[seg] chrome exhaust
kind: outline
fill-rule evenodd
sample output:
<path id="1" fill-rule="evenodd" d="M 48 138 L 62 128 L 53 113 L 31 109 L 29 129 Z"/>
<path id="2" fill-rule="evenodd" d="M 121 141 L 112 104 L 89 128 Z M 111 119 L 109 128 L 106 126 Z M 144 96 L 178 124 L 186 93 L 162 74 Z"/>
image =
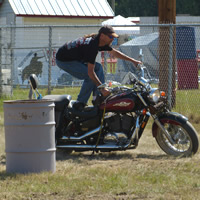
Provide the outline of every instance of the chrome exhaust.
<path id="1" fill-rule="evenodd" d="M 99 127 L 91 131 L 90 131 L 79 137 L 70 136 L 70 137 L 63 136 L 61 139 L 62 140 L 79 141 L 80 141 L 94 134 L 99 132 L 101 128 L 100 125 Z"/>
<path id="2" fill-rule="evenodd" d="M 73 150 L 78 149 L 83 149 L 81 150 L 88 149 L 92 150 L 95 149 L 99 149 L 97 150 L 103 149 L 107 150 L 111 149 L 118 150 L 122 150 L 126 148 L 121 146 L 115 145 L 96 145 L 98 146 L 94 145 L 58 145 L 55 147 L 64 149 L 75 149 Z"/>

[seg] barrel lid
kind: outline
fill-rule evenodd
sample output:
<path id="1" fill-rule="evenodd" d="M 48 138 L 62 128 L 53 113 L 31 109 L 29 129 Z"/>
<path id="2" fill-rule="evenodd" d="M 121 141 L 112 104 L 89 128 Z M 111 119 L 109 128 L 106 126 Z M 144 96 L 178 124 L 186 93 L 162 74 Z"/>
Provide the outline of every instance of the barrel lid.
<path id="1" fill-rule="evenodd" d="M 32 99 L 30 100 L 8 100 L 3 102 L 3 103 L 10 104 L 20 103 L 23 104 L 29 104 L 29 103 L 33 104 L 34 102 L 34 104 L 38 103 L 53 102 L 55 101 L 52 99 L 43 99 L 35 100 L 37 99 Z"/>

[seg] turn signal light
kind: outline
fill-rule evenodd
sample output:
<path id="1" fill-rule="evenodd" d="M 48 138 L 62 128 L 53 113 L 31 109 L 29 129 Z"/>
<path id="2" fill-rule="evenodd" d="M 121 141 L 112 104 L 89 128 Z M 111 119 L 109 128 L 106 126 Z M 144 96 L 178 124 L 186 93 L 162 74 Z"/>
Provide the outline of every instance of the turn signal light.
<path id="1" fill-rule="evenodd" d="M 143 115 L 146 115 L 147 111 L 146 109 L 143 109 L 142 112 Z"/>
<path id="2" fill-rule="evenodd" d="M 165 95 L 166 95 L 164 91 L 161 91 L 160 94 L 163 98 Z"/>
<path id="3" fill-rule="evenodd" d="M 143 122 L 141 126 L 141 128 L 144 128 L 146 124 L 146 122 Z"/>

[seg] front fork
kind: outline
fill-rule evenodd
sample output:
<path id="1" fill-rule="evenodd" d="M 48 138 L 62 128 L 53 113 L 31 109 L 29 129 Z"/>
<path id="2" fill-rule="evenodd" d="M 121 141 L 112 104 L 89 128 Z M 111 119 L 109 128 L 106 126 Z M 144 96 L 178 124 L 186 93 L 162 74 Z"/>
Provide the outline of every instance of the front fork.
<path id="1" fill-rule="evenodd" d="M 168 132 L 160 122 L 157 116 L 156 115 L 152 115 L 152 117 L 157 125 L 162 131 L 172 145 L 175 144 L 174 140 L 172 139 L 170 134 Z M 147 105 L 147 104 L 141 95 L 138 93 L 137 95 L 143 103 L 146 107 Z"/>
<path id="2" fill-rule="evenodd" d="M 162 131 L 171 144 L 174 145 L 175 143 L 168 131 L 166 130 L 159 120 L 157 116 L 153 115 L 152 114 L 152 119 L 153 117 L 154 121 L 157 125 Z"/>

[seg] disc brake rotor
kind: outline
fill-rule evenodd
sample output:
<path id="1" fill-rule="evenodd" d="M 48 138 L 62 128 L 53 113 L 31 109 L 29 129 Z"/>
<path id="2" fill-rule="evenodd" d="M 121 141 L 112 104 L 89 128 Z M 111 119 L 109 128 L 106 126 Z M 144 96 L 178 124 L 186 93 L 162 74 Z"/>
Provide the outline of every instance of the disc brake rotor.
<path id="1" fill-rule="evenodd" d="M 188 150 L 190 146 L 191 143 L 189 138 L 186 132 L 182 127 L 175 125 L 169 124 L 165 124 L 164 126 L 168 131 L 175 143 L 175 144 L 172 145 L 171 142 L 170 144 L 167 138 L 165 138 L 165 141 L 169 147 L 173 149 L 174 151 L 183 152 Z M 165 137 L 164 134 L 163 137 Z"/>

